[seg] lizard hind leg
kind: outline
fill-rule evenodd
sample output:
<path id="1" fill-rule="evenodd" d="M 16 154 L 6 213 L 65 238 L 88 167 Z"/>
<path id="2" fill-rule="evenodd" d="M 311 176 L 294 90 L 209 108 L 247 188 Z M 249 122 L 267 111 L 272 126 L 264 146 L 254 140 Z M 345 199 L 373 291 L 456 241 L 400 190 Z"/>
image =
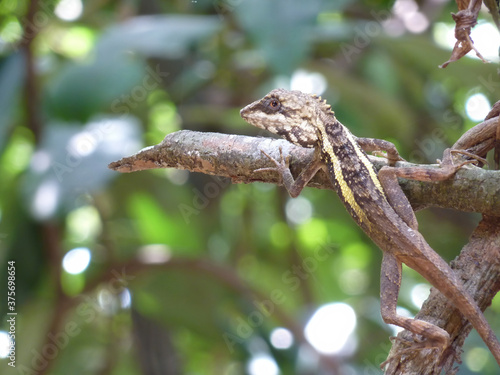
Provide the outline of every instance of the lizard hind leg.
<path id="1" fill-rule="evenodd" d="M 382 167 L 378 173 L 379 180 L 384 190 L 388 202 L 404 222 L 412 229 L 418 230 L 418 223 L 410 203 L 405 195 L 402 191 L 397 178 L 399 177 L 422 181 L 439 181 L 449 179 L 463 166 L 468 164 L 487 163 L 484 159 L 477 156 L 466 151 L 447 149 L 444 152 L 443 161 L 439 161 L 440 168 L 407 167 L 399 168 L 386 166 Z M 454 164 L 452 154 L 461 154 L 472 159 L 463 161 L 458 164 Z"/>
<path id="2" fill-rule="evenodd" d="M 391 206 L 401 219 L 411 228 L 417 231 L 418 229 L 418 223 L 411 205 L 406 196 L 401 189 L 397 177 L 397 168 L 384 166 L 379 172 L 378 175 L 379 180 L 385 192 L 386 198 Z"/>
<path id="3" fill-rule="evenodd" d="M 408 342 L 408 348 L 403 350 L 403 352 L 411 352 L 415 350 L 430 349 L 437 349 L 440 354 L 450 345 L 450 336 L 445 330 L 431 323 L 398 315 L 396 310 L 399 291 L 401 283 L 402 267 L 401 263 L 391 254 L 384 252 L 381 270 L 381 315 L 385 323 L 389 324 L 393 324 L 412 332 L 414 336 L 419 335 L 423 338 L 422 340 L 414 339 L 414 342 Z M 401 357 L 401 350 L 396 354 L 389 354 L 389 358 L 380 365 L 382 367 L 391 362 L 397 360 Z"/>

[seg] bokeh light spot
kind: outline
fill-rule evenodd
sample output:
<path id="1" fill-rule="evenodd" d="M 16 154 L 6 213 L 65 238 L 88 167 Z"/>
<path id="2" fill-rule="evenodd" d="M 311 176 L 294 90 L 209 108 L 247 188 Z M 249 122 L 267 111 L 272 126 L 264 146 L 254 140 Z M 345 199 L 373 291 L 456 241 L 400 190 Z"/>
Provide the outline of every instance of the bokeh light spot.
<path id="1" fill-rule="evenodd" d="M 70 250 L 64 257 L 63 260 L 63 267 L 65 271 L 71 274 L 78 274 L 83 272 L 88 266 L 90 262 L 91 256 L 90 250 L 87 248 L 81 247 Z"/>

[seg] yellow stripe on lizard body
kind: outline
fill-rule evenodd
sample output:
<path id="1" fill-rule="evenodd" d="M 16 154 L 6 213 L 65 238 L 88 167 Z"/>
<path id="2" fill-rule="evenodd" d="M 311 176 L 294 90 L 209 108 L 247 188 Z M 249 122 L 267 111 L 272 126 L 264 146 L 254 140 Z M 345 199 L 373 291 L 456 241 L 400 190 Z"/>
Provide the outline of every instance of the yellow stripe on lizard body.
<path id="1" fill-rule="evenodd" d="M 375 171 L 374 170 L 373 165 L 367 157 L 363 150 L 359 146 L 349 131 L 346 131 L 346 135 L 348 139 L 353 146 L 358 157 L 368 171 L 371 179 L 381 194 L 385 197 L 385 194 Z"/>
<path id="2" fill-rule="evenodd" d="M 332 144 L 330 143 L 329 138 L 324 127 L 321 127 L 320 129 L 324 151 L 330 157 L 333 167 L 334 176 L 340 187 L 342 195 L 346 203 L 351 207 L 358 217 L 360 222 L 363 222 L 369 225 L 369 223 L 364 212 L 355 200 L 354 193 L 345 180 L 342 171 L 342 167 L 340 161 L 334 152 Z"/>

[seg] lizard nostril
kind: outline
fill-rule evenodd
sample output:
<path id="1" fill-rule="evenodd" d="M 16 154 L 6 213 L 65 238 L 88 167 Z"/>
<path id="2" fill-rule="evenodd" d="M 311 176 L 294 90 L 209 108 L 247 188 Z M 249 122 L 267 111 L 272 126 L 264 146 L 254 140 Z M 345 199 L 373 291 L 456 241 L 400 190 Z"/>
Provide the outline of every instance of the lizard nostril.
<path id="1" fill-rule="evenodd" d="M 244 119 L 246 119 L 247 118 L 249 113 L 248 106 L 245 107 L 240 110 L 240 116 Z"/>

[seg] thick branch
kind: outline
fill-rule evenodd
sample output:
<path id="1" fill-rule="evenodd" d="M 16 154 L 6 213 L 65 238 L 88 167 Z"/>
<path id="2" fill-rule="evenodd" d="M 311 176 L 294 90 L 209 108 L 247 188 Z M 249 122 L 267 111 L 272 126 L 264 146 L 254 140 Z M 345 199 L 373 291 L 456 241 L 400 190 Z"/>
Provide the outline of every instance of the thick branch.
<path id="1" fill-rule="evenodd" d="M 231 178 L 234 183 L 249 183 L 257 181 L 278 184 L 280 180 L 278 174 L 271 171 L 255 173 L 254 170 L 271 166 L 269 159 L 262 154 L 261 150 L 278 159 L 280 146 L 285 156 L 290 156 L 290 165 L 293 175 L 297 176 L 313 157 L 313 150 L 296 146 L 284 140 L 278 139 L 196 132 L 184 130 L 167 135 L 160 144 L 142 150 L 134 155 L 109 164 L 109 168 L 124 173 L 157 168 L 174 168 Z M 470 212 L 479 212 L 497 217 L 500 210 L 500 172 L 485 170 L 470 166 L 461 169 L 453 179 L 441 182 L 424 182 L 405 180 L 400 180 L 402 188 L 415 209 L 420 209 L 430 206 L 449 208 Z M 307 186 L 332 190 L 332 186 L 325 172 L 321 172 Z M 377 169 L 387 164 L 385 159 L 369 156 Z M 405 162 L 398 162 L 396 167 L 409 167 L 417 165 Z M 429 168 L 437 168 L 437 165 L 428 165 Z"/>

